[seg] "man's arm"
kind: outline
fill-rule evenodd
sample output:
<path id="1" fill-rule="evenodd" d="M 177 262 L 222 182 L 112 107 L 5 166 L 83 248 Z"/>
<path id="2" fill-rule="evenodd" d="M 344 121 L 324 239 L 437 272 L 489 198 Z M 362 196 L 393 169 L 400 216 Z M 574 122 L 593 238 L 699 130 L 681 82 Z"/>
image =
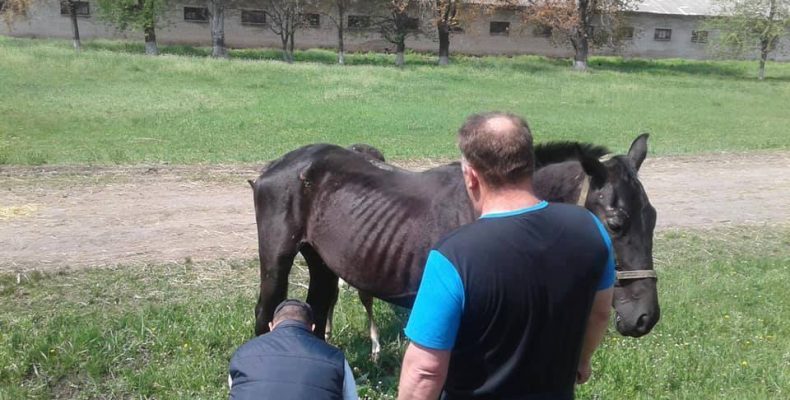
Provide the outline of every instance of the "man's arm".
<path id="1" fill-rule="evenodd" d="M 577 384 L 583 384 L 588 380 L 591 374 L 591 359 L 594 352 L 601 342 L 603 338 L 607 328 L 609 320 L 613 294 L 613 288 L 610 288 L 598 291 L 595 296 L 591 312 L 588 321 L 580 360 L 577 372 Z"/>
<path id="2" fill-rule="evenodd" d="M 343 395 L 343 400 L 358 400 L 358 395 L 356 389 L 355 379 L 352 371 L 346 359 L 344 362 L 344 372 Z"/>
<path id="3" fill-rule="evenodd" d="M 407 347 L 402 366 L 399 385 L 398 400 L 434 400 L 438 398 L 444 385 L 447 374 L 451 352 L 447 350 L 434 350 L 420 346 L 413 342 Z"/>

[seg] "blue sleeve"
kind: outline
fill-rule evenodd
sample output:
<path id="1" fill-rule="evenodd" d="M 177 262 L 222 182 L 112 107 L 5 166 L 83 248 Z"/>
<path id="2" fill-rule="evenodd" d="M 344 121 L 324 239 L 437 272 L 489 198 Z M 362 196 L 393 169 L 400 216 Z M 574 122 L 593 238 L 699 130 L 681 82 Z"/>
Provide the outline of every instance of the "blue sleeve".
<path id="1" fill-rule="evenodd" d="M 615 272 L 615 263 L 613 246 L 609 234 L 598 218 L 590 212 L 591 217 L 593 218 L 607 248 L 608 256 L 605 268 L 597 287 L 598 291 L 610 288 L 614 285 L 616 273 Z"/>
<path id="2" fill-rule="evenodd" d="M 434 249 L 429 254 L 422 279 L 411 314 L 408 321 L 405 331 L 406 336 L 413 342 L 423 347 L 438 350 L 451 350 L 454 346 L 464 306 L 464 290 L 462 281 L 455 267 L 444 255 Z"/>

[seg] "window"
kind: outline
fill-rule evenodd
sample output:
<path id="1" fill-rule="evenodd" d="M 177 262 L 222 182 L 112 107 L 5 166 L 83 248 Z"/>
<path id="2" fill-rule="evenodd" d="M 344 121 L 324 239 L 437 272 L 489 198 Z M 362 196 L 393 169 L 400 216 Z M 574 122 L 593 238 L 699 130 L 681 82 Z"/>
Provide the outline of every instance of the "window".
<path id="1" fill-rule="evenodd" d="M 633 40 L 634 36 L 634 28 L 632 27 L 619 27 L 617 30 L 617 37 L 622 40 Z"/>
<path id="2" fill-rule="evenodd" d="M 508 36 L 510 27 L 510 22 L 500 21 L 490 21 L 490 35 Z"/>
<path id="3" fill-rule="evenodd" d="M 708 41 L 708 31 L 700 31 L 694 30 L 696 31 L 692 31 L 691 40 L 692 43 L 707 43 Z"/>
<path id="4" fill-rule="evenodd" d="M 89 2 L 85 1 L 77 1 L 74 2 L 76 9 L 76 15 L 82 17 L 90 17 L 90 9 Z M 61 14 L 66 16 L 70 15 L 70 6 L 68 1 L 60 1 L 60 10 Z"/>
<path id="5" fill-rule="evenodd" d="M 537 37 L 545 37 L 547 38 L 552 36 L 552 27 L 547 25 L 541 25 L 543 24 L 536 26 L 533 30 L 533 35 Z"/>
<path id="6" fill-rule="evenodd" d="M 405 17 L 403 24 L 404 28 L 409 31 L 417 31 L 419 28 L 419 19 L 417 18 L 409 17 Z"/>
<path id="7" fill-rule="evenodd" d="M 184 7 L 184 21 L 201 22 L 207 22 L 209 18 L 208 8 L 202 7 Z"/>
<path id="8" fill-rule="evenodd" d="M 671 37 L 672 29 L 658 28 L 655 31 L 654 36 L 654 40 L 659 41 L 671 41 Z"/>
<path id="9" fill-rule="evenodd" d="M 313 28 L 319 28 L 320 26 L 320 15 L 318 14 L 312 13 L 308 13 L 303 15 L 305 25 L 308 27 Z"/>
<path id="10" fill-rule="evenodd" d="M 357 29 L 357 30 L 366 29 L 370 27 L 371 23 L 371 18 L 368 16 L 353 15 L 349 15 L 347 24 L 348 28 L 352 30 Z"/>
<path id="11" fill-rule="evenodd" d="M 266 25 L 266 15 L 265 11 L 261 10 L 251 10 L 241 9 L 241 21 L 242 25 Z"/>

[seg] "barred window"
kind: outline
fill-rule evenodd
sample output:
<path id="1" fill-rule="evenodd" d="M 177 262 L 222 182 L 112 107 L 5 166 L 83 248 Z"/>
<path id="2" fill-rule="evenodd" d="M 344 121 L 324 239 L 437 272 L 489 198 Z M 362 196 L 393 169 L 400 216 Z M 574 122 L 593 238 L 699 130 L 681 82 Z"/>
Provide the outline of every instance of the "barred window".
<path id="1" fill-rule="evenodd" d="M 320 15 L 315 13 L 308 13 L 303 15 L 304 22 L 307 27 L 314 28 L 319 28 L 320 26 Z"/>
<path id="2" fill-rule="evenodd" d="M 353 30 L 355 29 L 360 30 L 369 28 L 371 24 L 371 20 L 370 16 L 354 15 L 349 15 L 347 24 L 348 28 Z"/>
<path id="3" fill-rule="evenodd" d="M 691 41 L 693 43 L 707 43 L 708 41 L 708 31 L 702 31 L 694 30 L 693 32 L 692 30 Z"/>
<path id="4" fill-rule="evenodd" d="M 655 31 L 654 36 L 654 40 L 659 41 L 670 41 L 671 39 L 672 30 L 671 29 L 661 28 L 656 28 Z"/>
<path id="5" fill-rule="evenodd" d="M 510 28 L 510 22 L 504 21 L 490 21 L 490 35 L 503 36 L 508 36 Z"/>
<path id="6" fill-rule="evenodd" d="M 90 7 L 89 2 L 85 1 L 77 1 L 73 3 L 75 3 L 76 11 L 76 15 L 82 17 L 90 17 Z M 68 1 L 60 1 L 60 14 L 66 16 L 70 15 L 70 5 Z"/>
<path id="7" fill-rule="evenodd" d="M 184 21 L 201 22 L 207 22 L 209 19 L 209 15 L 208 8 L 202 7 L 184 7 Z"/>
<path id="8" fill-rule="evenodd" d="M 241 9 L 241 21 L 242 25 L 266 25 L 266 14 L 264 10 L 259 10 Z"/>

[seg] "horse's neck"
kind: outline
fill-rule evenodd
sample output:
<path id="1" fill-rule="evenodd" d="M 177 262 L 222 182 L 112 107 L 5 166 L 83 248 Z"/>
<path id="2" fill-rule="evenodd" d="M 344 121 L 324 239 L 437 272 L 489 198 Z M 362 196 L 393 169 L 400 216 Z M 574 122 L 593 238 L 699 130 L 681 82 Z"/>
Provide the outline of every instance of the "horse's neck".
<path id="1" fill-rule="evenodd" d="M 538 197 L 552 202 L 575 203 L 579 195 L 579 186 L 585 174 L 579 162 L 575 161 L 566 162 L 548 165 L 536 171 L 534 178 L 534 189 Z"/>

